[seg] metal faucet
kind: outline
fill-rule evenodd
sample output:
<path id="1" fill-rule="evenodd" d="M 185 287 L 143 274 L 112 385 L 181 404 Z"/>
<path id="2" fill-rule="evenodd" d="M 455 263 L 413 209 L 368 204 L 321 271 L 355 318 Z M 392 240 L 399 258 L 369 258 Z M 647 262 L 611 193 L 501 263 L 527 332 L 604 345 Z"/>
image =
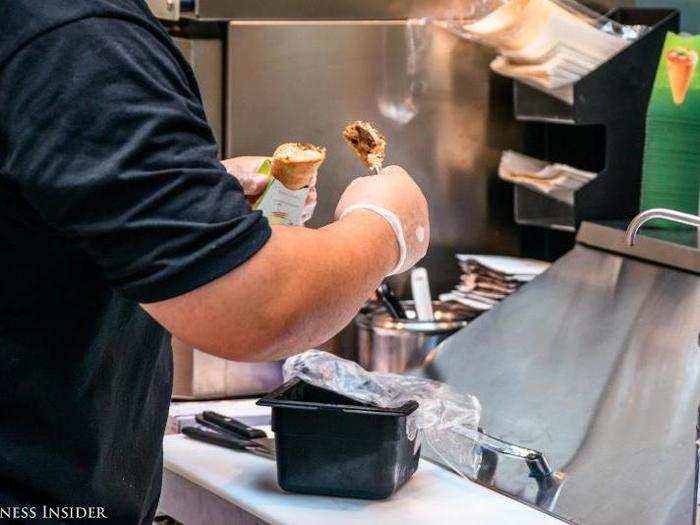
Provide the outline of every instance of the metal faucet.
<path id="1" fill-rule="evenodd" d="M 690 214 L 668 209 L 658 208 L 642 212 L 632 219 L 626 231 L 626 243 L 632 247 L 635 243 L 638 231 L 647 221 L 654 219 L 663 219 L 700 228 L 700 217 Z"/>

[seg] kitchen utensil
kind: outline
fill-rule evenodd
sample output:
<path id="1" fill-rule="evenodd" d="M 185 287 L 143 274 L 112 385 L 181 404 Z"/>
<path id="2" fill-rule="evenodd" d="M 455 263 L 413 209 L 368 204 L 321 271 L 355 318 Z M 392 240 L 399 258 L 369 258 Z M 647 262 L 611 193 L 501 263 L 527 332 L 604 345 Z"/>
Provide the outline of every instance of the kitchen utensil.
<path id="1" fill-rule="evenodd" d="M 230 435 L 240 440 L 251 442 L 251 446 L 256 446 L 267 450 L 270 454 L 274 454 L 274 447 L 275 449 L 274 439 L 268 438 L 266 434 L 262 431 L 258 431 L 263 435 L 257 438 L 247 438 L 248 432 L 239 430 L 234 426 L 230 426 L 224 427 L 215 422 L 210 419 L 205 419 L 202 414 L 195 415 L 195 422 L 200 425 L 209 429 L 228 435 Z"/>
<path id="2" fill-rule="evenodd" d="M 396 297 L 391 287 L 387 282 L 383 282 L 376 290 L 377 296 L 385 307 L 387 312 L 395 319 L 406 319 L 406 313 L 400 301 Z"/>
<path id="3" fill-rule="evenodd" d="M 449 336 L 464 327 L 475 315 L 474 311 L 453 303 L 433 302 L 434 321 L 421 321 L 417 319 L 413 301 L 402 301 L 402 305 L 406 312 L 406 319 L 395 319 L 381 306 L 359 313 L 355 320 L 358 330 L 358 362 L 366 370 L 399 373 L 422 364 L 432 349 Z"/>
<path id="4" fill-rule="evenodd" d="M 417 468 L 420 455 L 419 439 L 409 440 L 406 430 L 406 418 L 418 408 L 417 401 L 410 401 L 397 408 L 385 408 L 367 405 L 331 391 L 308 384 L 294 377 L 282 386 L 258 401 L 259 405 L 272 407 L 272 425 L 276 436 L 278 483 L 282 489 L 292 492 L 371 499 L 386 499 L 408 481 Z"/>
<path id="5" fill-rule="evenodd" d="M 430 321 L 434 320 L 434 314 L 432 306 L 432 301 L 428 275 L 427 270 L 421 267 L 417 267 L 411 273 L 411 281 L 412 293 L 418 321 Z"/>
<path id="6" fill-rule="evenodd" d="M 269 449 L 258 443 L 238 437 L 233 434 L 207 428 L 192 426 L 187 426 L 182 429 L 183 434 L 193 439 L 204 442 L 235 450 L 250 452 L 268 459 L 275 459 L 275 454 L 273 450 Z"/>
<path id="7" fill-rule="evenodd" d="M 240 421 L 234 418 L 223 415 L 213 411 L 204 411 L 201 415 L 202 419 L 212 423 L 223 429 L 228 430 L 243 437 L 248 439 L 265 438 L 267 437 L 266 433 L 262 430 L 251 427 Z"/>

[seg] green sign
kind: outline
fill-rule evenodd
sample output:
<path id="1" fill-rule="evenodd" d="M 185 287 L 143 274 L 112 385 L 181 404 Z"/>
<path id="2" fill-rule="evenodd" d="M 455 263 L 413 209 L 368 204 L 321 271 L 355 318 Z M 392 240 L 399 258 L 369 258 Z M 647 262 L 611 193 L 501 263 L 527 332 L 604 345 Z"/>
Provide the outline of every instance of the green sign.
<path id="1" fill-rule="evenodd" d="M 698 68 L 700 53 L 700 36 L 686 37 L 668 33 L 659 63 L 652 95 L 647 115 L 646 142 L 645 146 L 641 209 L 647 209 L 661 207 L 696 214 L 700 211 L 700 72 Z M 669 223 L 655 222 L 656 227 L 670 227 Z"/>

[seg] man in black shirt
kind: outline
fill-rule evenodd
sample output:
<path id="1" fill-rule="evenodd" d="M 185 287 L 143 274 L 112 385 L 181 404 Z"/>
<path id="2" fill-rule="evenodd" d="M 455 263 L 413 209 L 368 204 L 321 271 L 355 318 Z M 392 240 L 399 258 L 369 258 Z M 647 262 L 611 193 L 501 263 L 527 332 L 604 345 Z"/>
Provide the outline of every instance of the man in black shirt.
<path id="1" fill-rule="evenodd" d="M 171 357 L 167 330 L 196 347 L 226 358 L 244 360 L 278 359 L 321 343 L 344 326 L 376 285 L 401 261 L 399 271 L 407 269 L 425 253 L 429 237 L 426 201 L 409 176 L 399 168 L 389 168 L 381 175 L 359 179 L 347 189 L 338 207 L 338 221 L 321 229 L 271 227 L 259 212 L 251 212 L 239 183 L 218 163 L 213 135 L 207 126 L 193 74 L 142 0 L 6 0 L 0 8 L 0 457 L 0 518 L 32 522 L 46 517 L 44 507 L 62 510 L 64 519 L 76 507 L 96 507 L 112 523 L 148 523 L 153 517 L 160 490 L 162 437 L 171 390 Z"/>

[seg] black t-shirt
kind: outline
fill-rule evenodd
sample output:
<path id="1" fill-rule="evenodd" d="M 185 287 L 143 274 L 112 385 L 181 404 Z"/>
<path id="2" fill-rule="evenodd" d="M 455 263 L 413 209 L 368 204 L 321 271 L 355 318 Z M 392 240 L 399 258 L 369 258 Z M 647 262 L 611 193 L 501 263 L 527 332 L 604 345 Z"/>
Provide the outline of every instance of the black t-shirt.
<path id="1" fill-rule="evenodd" d="M 101 506 L 112 523 L 145 523 L 151 518 L 160 491 L 162 436 L 171 389 L 171 358 L 168 335 L 137 305 L 183 294 L 227 273 L 255 254 L 271 235 L 268 225 L 258 212 L 251 212 L 239 185 L 217 162 L 214 138 L 206 122 L 193 74 L 142 0 L 6 0 L 0 7 L 0 510 L 16 507 L 34 508 L 40 519 L 44 506 Z"/>

